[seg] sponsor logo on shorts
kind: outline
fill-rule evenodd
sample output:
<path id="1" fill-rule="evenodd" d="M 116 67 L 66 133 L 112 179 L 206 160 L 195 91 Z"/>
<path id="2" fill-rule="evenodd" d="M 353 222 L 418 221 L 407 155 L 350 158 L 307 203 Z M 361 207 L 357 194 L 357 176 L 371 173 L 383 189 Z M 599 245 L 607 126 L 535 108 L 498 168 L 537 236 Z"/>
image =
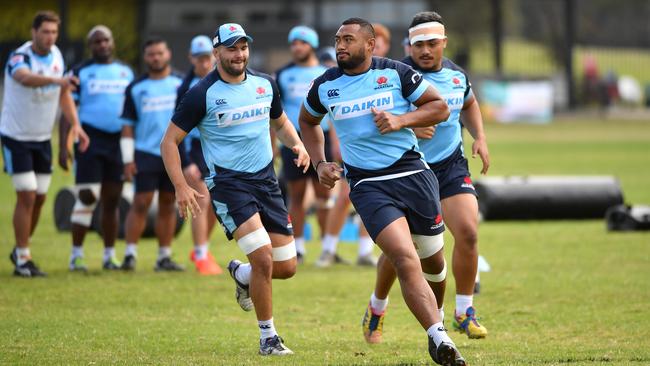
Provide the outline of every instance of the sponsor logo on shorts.
<path id="1" fill-rule="evenodd" d="M 443 222 L 442 216 L 443 215 L 439 214 L 435 217 L 434 221 L 434 225 L 433 225 L 429 228 L 432 230 L 436 230 L 442 227 L 443 227 L 444 223 Z"/>
<path id="2" fill-rule="evenodd" d="M 468 175 L 467 177 L 465 177 L 463 182 L 461 185 L 462 188 L 468 188 L 474 190 L 475 190 L 475 188 L 471 179 Z"/>
<path id="3" fill-rule="evenodd" d="M 372 114 L 371 110 L 373 107 L 380 111 L 385 110 L 389 110 L 394 108 L 394 102 L 392 92 L 385 92 L 340 103 L 334 104 L 330 106 L 334 115 L 334 120 L 341 120 Z"/>

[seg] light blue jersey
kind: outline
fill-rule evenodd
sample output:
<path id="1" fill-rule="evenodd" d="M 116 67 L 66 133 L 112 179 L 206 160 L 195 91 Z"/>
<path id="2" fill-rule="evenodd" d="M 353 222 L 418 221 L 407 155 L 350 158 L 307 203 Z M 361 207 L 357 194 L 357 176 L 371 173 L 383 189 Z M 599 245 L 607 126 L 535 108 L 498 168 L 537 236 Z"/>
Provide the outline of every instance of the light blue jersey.
<path id="1" fill-rule="evenodd" d="M 436 71 L 428 71 L 419 69 L 410 57 L 403 61 L 422 73 L 424 78 L 436 87 L 448 106 L 450 111 L 450 117 L 445 121 L 436 125 L 435 133 L 432 139 L 420 139 L 419 144 L 422 151 L 425 155 L 427 162 L 433 164 L 441 161 L 452 155 L 460 145 L 462 150 L 462 135 L 460 118 L 460 114 L 464 104 L 468 100 L 473 97 L 471 85 L 467 76 L 461 68 L 448 59 L 444 59 L 440 70 Z"/>
<path id="2" fill-rule="evenodd" d="M 185 94 L 172 118 L 172 122 L 188 133 L 196 126 L 199 130 L 201 144 L 206 163 L 210 171 L 210 176 L 206 181 L 211 182 L 216 173 L 216 169 L 226 169 L 235 173 L 257 173 L 269 165 L 273 157 L 270 136 L 270 119 L 278 119 L 283 113 L 279 92 L 276 84 L 269 75 L 247 70 L 245 80 L 236 84 L 227 83 L 220 78 L 218 71 L 214 70 Z"/>
<path id="3" fill-rule="evenodd" d="M 124 122 L 121 118 L 125 95 L 125 89 L 134 79 L 133 73 L 127 65 L 117 61 L 107 64 L 97 63 L 93 60 L 89 60 L 73 68 L 71 73 L 79 79 L 79 85 L 76 91 L 72 94 L 78 106 L 79 119 L 82 123 L 108 133 L 116 133 L 120 131 Z"/>
<path id="4" fill-rule="evenodd" d="M 178 88 L 177 95 L 176 104 L 178 105 L 186 92 L 198 83 L 202 79 L 194 74 L 194 68 L 188 72 L 188 73 L 183 80 L 182 85 Z M 189 150 L 189 146 L 191 143 L 191 139 L 199 139 L 200 136 L 197 128 L 193 128 L 188 134 L 186 139 L 185 139 L 187 150 Z"/>
<path id="5" fill-rule="evenodd" d="M 174 111 L 178 88 L 183 80 L 175 74 L 171 74 L 163 79 L 150 79 L 147 74 L 132 82 L 127 88 L 122 117 L 128 125 L 134 126 L 135 150 L 141 151 L 161 157 L 160 144 Z"/>
<path id="6" fill-rule="evenodd" d="M 408 66 L 400 62 L 382 58 L 373 57 L 370 69 L 361 75 L 346 75 L 340 68 L 331 68 L 315 80 L 304 103 L 306 110 L 315 117 L 321 117 L 328 113 L 341 144 L 341 151 L 348 179 L 356 179 L 362 176 L 374 176 L 397 173 L 410 170 L 423 169 L 426 165 L 422 159 L 414 132 L 407 128 L 381 135 L 373 119 L 372 108 L 398 115 L 408 113 L 411 104 L 421 97 L 430 84 L 422 79 L 421 75 Z"/>
<path id="7" fill-rule="evenodd" d="M 304 67 L 291 63 L 276 72 L 276 82 L 279 89 L 283 107 L 287 116 L 293 124 L 297 131 L 300 131 L 298 118 L 302 104 L 313 81 L 327 70 L 326 66 L 319 65 L 311 67 Z M 324 131 L 328 131 L 330 126 L 327 118 L 322 119 L 321 126 Z"/>

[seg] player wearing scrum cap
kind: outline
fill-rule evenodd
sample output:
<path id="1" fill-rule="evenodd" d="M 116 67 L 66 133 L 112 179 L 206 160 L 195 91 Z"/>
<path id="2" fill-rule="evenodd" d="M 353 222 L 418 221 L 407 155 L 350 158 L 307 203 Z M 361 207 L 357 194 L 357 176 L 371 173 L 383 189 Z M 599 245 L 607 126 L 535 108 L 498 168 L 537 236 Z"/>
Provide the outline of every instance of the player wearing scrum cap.
<path id="1" fill-rule="evenodd" d="M 250 263 L 232 260 L 227 267 L 236 285 L 236 298 L 241 308 L 246 311 L 255 310 L 260 332 L 259 351 L 260 355 L 285 355 L 294 353 L 284 343 L 275 330 L 272 309 L 272 279 L 288 279 L 296 272 L 296 251 L 292 228 L 273 167 L 273 156 L 269 128 L 273 128 L 280 141 L 297 155 L 294 162 L 306 172 L 309 167 L 309 158 L 297 133 L 283 110 L 277 85 L 271 77 L 248 69 L 249 45 L 252 41 L 239 24 L 230 23 L 219 26 L 213 39 L 214 53 L 217 60 L 216 68 L 184 95 L 169 124 L 161 145 L 165 167 L 175 187 L 176 199 L 182 214 L 196 216 L 201 210 L 197 201 L 202 195 L 189 186 L 183 176 L 177 146 L 193 128 L 198 127 L 203 151 L 210 173 L 207 182 L 213 207 L 229 239 L 235 239 Z"/>
<path id="2" fill-rule="evenodd" d="M 120 150 L 120 137 L 123 121 L 120 117 L 124 102 L 124 93 L 127 86 L 133 79 L 133 73 L 130 67 L 114 58 L 114 40 L 111 30 L 103 25 L 97 25 L 88 32 L 87 40 L 91 53 L 91 58 L 72 68 L 71 73 L 78 81 L 78 87 L 72 95 L 76 102 L 82 126 L 91 139 L 87 150 L 82 152 L 75 145 L 75 189 L 77 196 L 71 217 L 72 229 L 72 250 L 69 266 L 70 271 L 87 271 L 83 251 L 83 241 L 91 223 L 95 207 L 101 201 L 101 230 L 104 243 L 103 266 L 104 270 L 117 270 L 121 266 L 116 258 L 114 246 L 119 225 L 118 218 L 118 206 L 122 190 L 122 178 L 123 168 Z M 65 145 L 65 139 L 60 138 L 59 164 L 63 169 L 68 170 L 68 151 Z M 69 124 L 66 118 L 62 118 L 60 125 L 60 136 L 67 136 Z"/>
<path id="3" fill-rule="evenodd" d="M 15 246 L 9 257 L 15 266 L 14 275 L 25 277 L 46 276 L 31 259 L 30 238 L 37 225 L 50 183 L 52 170 L 51 143 L 52 130 L 59 106 L 72 125 L 71 139 L 79 139 L 79 150 L 84 151 L 88 145 L 88 138 L 80 125 L 71 92 L 77 79 L 73 76 L 64 77 L 64 61 L 60 52 L 55 44 L 58 34 L 60 19 L 56 13 L 50 11 L 38 12 L 33 20 L 31 32 L 32 40 L 25 43 L 10 54 L 5 68 L 4 93 L 0 123 L 0 136 L 5 170 L 11 177 L 17 197 L 13 218 L 13 225 L 15 237 Z"/>
<path id="4" fill-rule="evenodd" d="M 480 110 L 466 73 L 451 61 L 443 57 L 447 39 L 442 18 L 436 12 L 421 12 L 414 16 L 409 31 L 410 51 L 411 55 L 403 61 L 418 71 L 439 90 L 446 101 L 451 113 L 449 118 L 435 127 L 415 129 L 419 145 L 425 155 L 426 161 L 438 180 L 443 220 L 453 235 L 455 242 L 452 260 L 452 268 L 456 283 L 456 305 L 453 324 L 454 328 L 463 332 L 470 338 L 485 338 L 488 330 L 479 323 L 473 303 L 474 284 L 477 271 L 478 255 L 477 233 L 478 219 L 477 195 L 471 180 L 467 160 L 462 149 L 461 112 L 463 119 L 463 124 L 474 139 L 472 146 L 472 156 L 480 155 L 483 165 L 481 173 L 486 174 L 489 167 L 489 154 Z M 392 264 L 382 255 L 379 260 L 376 283 L 364 321 L 364 336 L 369 343 L 381 342 L 384 316 L 390 289 L 395 279 L 395 271 Z M 437 276 L 424 275 L 436 296 L 438 309 L 444 317 L 442 308 L 446 282 L 446 264 Z M 423 268 L 436 267 L 432 257 L 422 259 Z"/>

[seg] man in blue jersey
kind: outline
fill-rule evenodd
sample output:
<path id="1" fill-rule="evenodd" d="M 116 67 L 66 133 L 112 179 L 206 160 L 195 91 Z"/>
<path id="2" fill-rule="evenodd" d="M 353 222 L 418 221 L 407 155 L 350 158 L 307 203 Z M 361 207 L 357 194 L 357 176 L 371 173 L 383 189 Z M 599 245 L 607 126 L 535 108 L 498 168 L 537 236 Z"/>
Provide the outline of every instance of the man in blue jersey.
<path id="1" fill-rule="evenodd" d="M 299 131 L 298 118 L 300 108 L 312 81 L 324 72 L 327 68 L 319 64 L 316 53 L 319 43 L 318 34 L 312 29 L 305 26 L 295 26 L 289 33 L 288 38 L 293 61 L 276 72 L 276 80 L 285 112 L 297 131 Z M 305 213 L 304 203 L 308 182 L 318 183 L 317 173 L 311 167 L 306 174 L 293 162 L 296 156 L 290 148 L 286 146 L 280 148 L 282 159 L 282 176 L 288 183 L 289 213 L 292 221 L 296 245 L 298 260 L 302 261 L 306 252 L 303 232 L 305 221 Z M 319 184 L 312 184 L 316 198 L 317 215 L 320 232 L 323 235 L 330 204 L 330 191 L 325 187 Z M 329 145 L 329 123 L 326 119 L 321 125 L 325 133 L 325 146 L 326 156 L 331 160 Z"/>
<path id="2" fill-rule="evenodd" d="M 103 266 L 104 270 L 116 270 L 120 268 L 120 264 L 116 258 L 114 246 L 118 229 L 118 206 L 121 195 L 123 166 L 120 154 L 120 134 L 123 122 L 120 117 L 124 102 L 124 92 L 127 86 L 133 79 L 133 73 L 128 66 L 114 59 L 114 42 L 111 30 L 105 26 L 99 25 L 92 28 L 87 35 L 88 45 L 91 51 L 92 58 L 72 68 L 71 73 L 79 80 L 77 89 L 73 94 L 77 107 L 82 126 L 90 138 L 90 145 L 84 153 L 76 149 L 74 169 L 77 199 L 71 216 L 72 230 L 72 250 L 69 266 L 70 271 L 87 271 L 84 261 L 83 242 L 92 220 L 93 212 L 99 200 L 102 204 L 101 225 L 104 244 Z M 60 122 L 60 137 L 59 164 L 67 171 L 68 153 L 65 143 L 70 123 L 63 117 Z"/>
<path id="3" fill-rule="evenodd" d="M 32 260 L 30 250 L 30 237 L 35 231 L 51 180 L 52 166 L 51 139 L 58 108 L 72 124 L 71 141 L 78 137 L 81 150 L 85 150 L 90 142 L 80 125 L 71 92 L 76 81 L 74 76 L 63 76 L 64 68 L 64 61 L 61 53 L 55 44 L 58 34 L 60 19 L 56 13 L 49 11 L 41 11 L 34 17 L 31 28 L 32 40 L 24 43 L 10 54 L 5 68 L 2 109 L 0 120 L 0 138 L 5 172 L 9 173 L 17 197 L 13 217 L 13 226 L 15 238 L 15 246 L 10 255 L 10 260 L 15 265 L 14 275 L 24 277 L 40 277 L 45 275 Z"/>
<path id="4" fill-rule="evenodd" d="M 171 259 L 171 246 L 176 223 L 176 214 L 174 188 L 165 171 L 160 150 L 160 143 L 169 119 L 174 111 L 178 88 L 183 80 L 173 73 L 170 65 L 171 53 L 165 41 L 159 38 L 152 38 L 144 44 L 144 59 L 148 72 L 134 81 L 127 87 L 122 117 L 126 120 L 122 130 L 121 147 L 125 179 L 134 181 L 135 193 L 125 224 L 126 251 L 122 266 L 123 270 L 135 270 L 137 256 L 137 243 L 144 229 L 149 208 L 154 196 L 154 192 L 158 190 L 158 211 L 155 230 L 159 245 L 159 252 L 155 267 L 155 271 L 181 271 L 185 269 Z"/>
<path id="5" fill-rule="evenodd" d="M 309 157 L 295 129 L 283 111 L 277 86 L 270 76 L 247 69 L 251 39 L 237 23 L 220 25 L 213 39 L 214 54 L 217 60 L 216 68 L 185 94 L 172 118 L 161 145 L 165 166 L 174 185 L 178 204 L 182 214 L 195 216 L 201 211 L 197 200 L 202 196 L 189 186 L 182 175 L 180 158 L 176 147 L 193 127 L 199 129 L 202 148 L 210 173 L 207 182 L 213 207 L 229 239 L 234 238 L 251 263 L 244 263 L 234 260 L 229 263 L 228 269 L 236 285 L 236 299 L 244 311 L 255 309 L 260 332 L 259 353 L 263 355 L 284 355 L 294 353 L 285 346 L 275 330 L 272 313 L 272 278 L 283 279 L 292 277 L 296 270 L 296 253 L 291 224 L 273 168 L 273 156 L 269 128 L 273 129 L 281 142 L 296 154 L 295 163 L 306 172 L 309 167 Z"/>
<path id="6" fill-rule="evenodd" d="M 201 212 L 191 221 L 194 248 L 190 255 L 190 259 L 194 262 L 197 272 L 204 275 L 217 275 L 223 272 L 209 251 L 209 237 L 216 222 L 216 217 L 210 210 L 209 192 L 204 181 L 208 174 L 208 169 L 203 156 L 198 128 L 194 128 L 190 132 L 181 149 L 186 150 L 181 152 L 183 171 L 184 175 L 190 186 L 203 196 L 199 201 Z M 193 38 L 190 45 L 190 60 L 192 67 L 185 77 L 182 84 L 178 89 L 176 104 L 178 105 L 184 94 L 210 72 L 214 69 L 215 61 L 212 51 L 212 43 L 210 38 L 204 35 L 200 35 Z"/>
<path id="7" fill-rule="evenodd" d="M 447 334 L 436 306 L 436 298 L 423 276 L 438 275 L 444 263 L 442 235 L 445 227 L 440 216 L 437 179 L 425 163 L 412 128 L 431 126 L 448 118 L 449 111 L 444 101 L 431 85 L 409 66 L 392 60 L 371 56 L 375 42 L 374 30 L 371 24 L 361 18 L 350 18 L 342 23 L 335 36 L 338 67 L 330 69 L 314 81 L 301 110 L 300 123 L 304 141 L 321 182 L 331 188 L 339 178 L 340 169 L 337 164 L 326 161 L 323 149 L 323 133 L 319 125 L 323 115 L 329 114 L 340 141 L 345 173 L 351 188 L 350 198 L 372 238 L 395 266 L 405 301 L 416 318 L 427 332 L 430 357 L 437 363 L 445 365 L 466 365 L 464 360 Z M 423 269 L 418 258 L 430 257 L 434 252 L 438 260 L 438 268 Z M 411 103 L 418 107 L 410 112 Z"/>
<path id="8" fill-rule="evenodd" d="M 418 71 L 441 92 L 451 111 L 450 118 L 435 126 L 435 131 L 430 127 L 415 130 L 430 169 L 434 172 L 438 180 L 444 222 L 451 232 L 455 240 L 452 263 L 452 268 L 456 283 L 456 304 L 453 326 L 471 338 L 485 338 L 488 330 L 478 322 L 473 304 L 474 283 L 477 271 L 478 255 L 477 233 L 478 219 L 477 195 L 471 180 L 467 161 L 463 153 L 460 116 L 462 111 L 463 124 L 474 139 L 472 146 L 472 157 L 479 155 L 483 162 L 482 174 L 486 174 L 489 167 L 489 154 L 479 106 L 471 89 L 471 85 L 465 72 L 451 61 L 442 56 L 447 43 L 442 17 L 434 12 L 423 12 L 415 15 L 410 25 L 409 36 L 411 56 L 403 61 Z M 364 335 L 369 342 L 380 343 L 383 329 L 377 325 L 382 324 L 388 300 L 388 293 L 395 279 L 395 272 L 390 262 L 382 255 L 379 262 L 375 289 L 364 319 Z M 445 289 L 445 272 L 439 278 L 426 277 L 436 296 L 441 315 Z M 422 258 L 422 267 L 435 265 L 435 258 Z"/>

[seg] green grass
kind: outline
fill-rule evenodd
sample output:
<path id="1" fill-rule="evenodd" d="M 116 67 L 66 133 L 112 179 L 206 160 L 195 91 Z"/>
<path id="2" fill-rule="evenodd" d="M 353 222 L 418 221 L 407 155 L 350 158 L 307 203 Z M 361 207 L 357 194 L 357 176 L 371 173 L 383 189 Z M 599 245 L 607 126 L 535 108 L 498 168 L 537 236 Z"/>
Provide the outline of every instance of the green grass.
<path id="1" fill-rule="evenodd" d="M 70 274 L 66 269 L 69 252 L 69 234 L 54 231 L 51 214 L 54 192 L 72 180 L 57 170 L 42 220 L 33 241 L 33 255 L 50 275 L 48 279 L 26 280 L 10 277 L 11 268 L 7 259 L 0 259 L 0 365 L 93 364 L 318 365 L 322 364 L 415 365 L 431 364 L 425 348 L 425 335 L 404 305 L 397 287 L 392 290 L 383 345 L 366 346 L 360 331 L 360 321 L 373 284 L 374 270 L 340 266 L 324 271 L 312 266 L 319 249 L 313 241 L 309 246 L 309 261 L 292 280 L 274 282 L 274 314 L 277 328 L 297 355 L 281 359 L 263 359 L 256 355 L 257 331 L 253 314 L 242 312 L 234 301 L 232 281 L 226 276 L 207 278 L 193 274 L 155 274 L 152 270 L 156 249 L 153 240 L 142 241 L 138 271 L 132 274 L 100 272 L 101 243 L 96 235 L 90 235 L 85 249 L 91 271 L 88 275 Z M 650 364 L 650 322 L 646 313 L 650 298 L 650 233 L 608 233 L 602 220 L 585 221 L 523 222 L 484 222 L 480 228 L 481 251 L 494 270 L 482 275 L 483 292 L 474 300 L 490 333 L 486 340 L 472 341 L 457 333 L 451 334 L 471 365 L 641 365 Z M 493 175 L 548 174 L 613 174 L 620 178 L 627 202 L 650 204 L 650 123 L 613 121 L 559 121 L 546 126 L 488 124 Z M 8 176 L 0 176 L 0 193 L 4 198 L 0 207 L 0 254 L 7 255 L 12 245 L 11 213 L 15 199 Z M 223 267 L 231 257 L 243 257 L 234 244 L 226 242 L 218 230 L 212 239 L 214 252 Z M 191 233 L 186 226 L 175 243 L 176 256 L 187 264 Z M 343 255 L 353 259 L 357 246 L 340 244 Z M 448 314 L 453 310 L 453 279 L 445 302 Z M 471 161 L 472 171 L 478 171 L 477 161 Z M 118 252 L 123 253 L 123 243 L 118 243 Z M 448 249 L 453 241 L 447 236 Z"/>

